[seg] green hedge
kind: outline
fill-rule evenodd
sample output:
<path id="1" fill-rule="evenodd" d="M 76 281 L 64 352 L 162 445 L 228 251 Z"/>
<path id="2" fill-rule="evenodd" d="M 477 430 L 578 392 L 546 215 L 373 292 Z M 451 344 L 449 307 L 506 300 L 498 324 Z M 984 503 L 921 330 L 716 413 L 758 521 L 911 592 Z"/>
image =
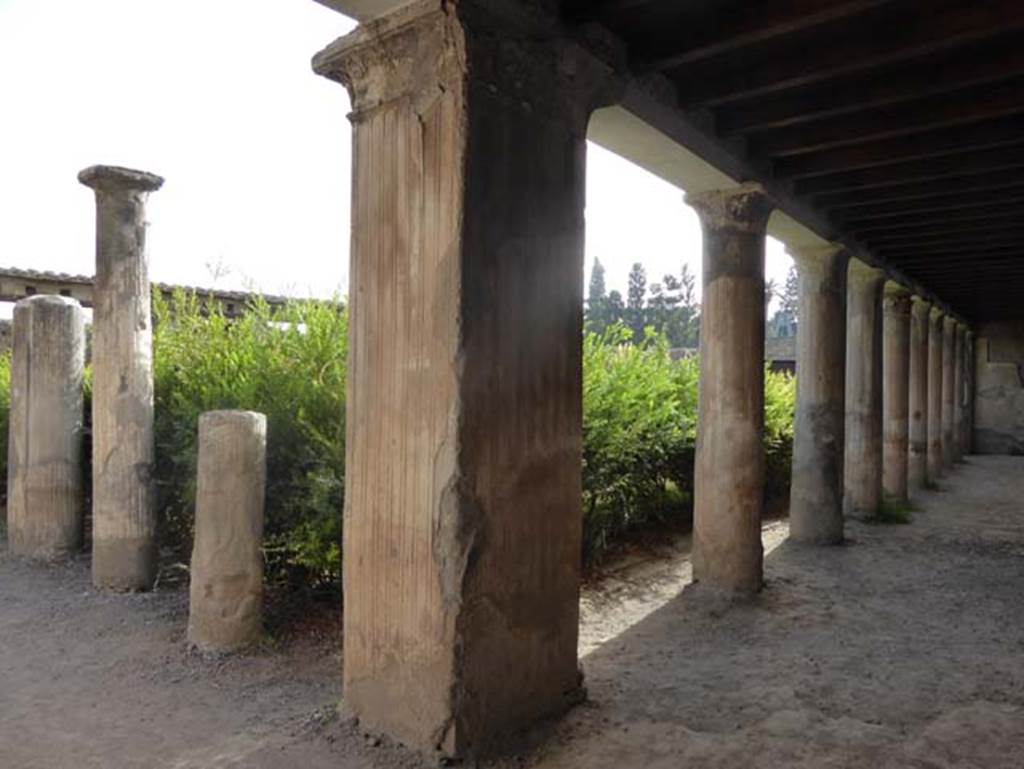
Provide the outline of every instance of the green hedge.
<path id="1" fill-rule="evenodd" d="M 163 547 L 186 560 L 191 545 L 198 415 L 206 410 L 236 408 L 264 412 L 268 419 L 268 468 L 266 546 L 270 578 L 306 585 L 337 581 L 340 574 L 344 462 L 347 311 L 331 303 L 295 302 L 276 312 L 258 300 L 238 319 L 229 320 L 216 308 L 208 311 L 193 294 L 178 293 L 170 303 L 154 299 L 154 356 L 156 459 L 155 472 Z M 642 345 L 629 345 L 630 331 L 619 325 L 583 339 L 583 468 L 584 559 L 593 561 L 631 530 L 657 522 L 684 523 L 691 513 L 699 363 L 695 357 L 672 361 L 664 337 L 651 334 Z M 792 377 L 766 372 L 766 497 L 780 497 L 788 491 L 796 383 Z M 10 374 L 9 356 L 0 358 L 0 414 L 2 474 L 6 481 L 6 440 Z"/>

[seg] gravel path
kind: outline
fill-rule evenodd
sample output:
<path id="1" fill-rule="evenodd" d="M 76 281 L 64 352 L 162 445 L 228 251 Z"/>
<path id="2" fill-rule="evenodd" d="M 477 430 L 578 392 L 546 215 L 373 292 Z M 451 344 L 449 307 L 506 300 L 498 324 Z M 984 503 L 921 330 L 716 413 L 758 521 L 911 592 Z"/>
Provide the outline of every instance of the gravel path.
<path id="1" fill-rule="evenodd" d="M 746 767 L 1021 768 L 1024 756 L 1024 458 L 973 457 L 944 484 L 946 490 L 923 495 L 912 525 L 903 526 L 849 525 L 850 544 L 836 549 L 803 548 L 783 541 L 785 526 L 772 523 L 765 529 L 767 589 L 755 601 L 731 603 L 689 584 L 685 554 L 623 565 L 584 594 L 581 642 L 590 700 L 563 719 L 523 736 L 519 751 L 494 767 Z M 85 559 L 54 567 L 33 566 L 1 554 L 0 559 L 0 766 L 4 769 L 123 769 L 425 767 L 424 762 L 395 746 L 367 737 L 333 717 L 340 663 L 337 639 L 295 641 L 236 658 L 205 658 L 184 650 L 185 594 L 175 589 L 144 595 L 106 595 L 91 591 Z"/>

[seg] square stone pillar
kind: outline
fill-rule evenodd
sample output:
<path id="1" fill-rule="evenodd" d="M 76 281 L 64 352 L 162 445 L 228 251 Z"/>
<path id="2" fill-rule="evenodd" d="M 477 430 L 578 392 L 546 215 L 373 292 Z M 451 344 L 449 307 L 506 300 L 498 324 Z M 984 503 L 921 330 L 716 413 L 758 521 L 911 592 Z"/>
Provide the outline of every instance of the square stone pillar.
<path id="1" fill-rule="evenodd" d="M 581 696 L 577 652 L 581 533 L 583 245 L 587 121 L 608 83 L 607 71 L 540 17 L 505 18 L 474 2 L 419 3 L 363 26 L 314 57 L 314 70 L 347 86 L 353 103 L 353 190 L 344 555 L 344 700 L 366 729 L 386 732 L 412 746 L 450 756 L 480 753 L 497 738 L 544 716 L 560 712 Z"/>
<path id="2" fill-rule="evenodd" d="M 884 272 L 855 259 L 850 261 L 848 276 L 847 315 L 845 453 L 844 469 L 845 491 L 844 508 L 846 513 L 876 514 L 881 501 L 882 475 L 882 295 Z"/>
<path id="3" fill-rule="evenodd" d="M 927 471 L 929 480 L 934 481 L 944 474 L 943 458 L 942 415 L 943 330 L 943 312 L 939 307 L 932 307 L 929 318 L 928 355 L 928 414 L 927 419 L 928 433 Z"/>
<path id="4" fill-rule="evenodd" d="M 789 249 L 798 270 L 799 290 L 799 323 L 797 329 L 797 394 L 790 507 L 790 535 L 793 540 L 815 544 L 839 544 L 843 538 L 843 470 L 845 403 L 846 319 L 846 280 L 849 255 L 840 245 L 830 245 Z"/>
<path id="5" fill-rule="evenodd" d="M 908 483 L 910 494 L 925 487 L 927 479 L 928 422 L 928 320 L 931 304 L 920 297 L 914 296 L 912 300 L 909 351 L 909 428 Z"/>
<path id="6" fill-rule="evenodd" d="M 955 372 L 956 368 L 955 353 L 956 322 L 954 318 L 948 315 L 944 318 L 943 329 L 943 344 L 941 406 L 942 452 L 942 462 L 945 469 L 951 468 L 955 461 L 956 451 L 954 426 L 955 422 Z"/>
<path id="7" fill-rule="evenodd" d="M 911 305 L 911 294 L 902 286 L 893 282 L 887 282 L 884 287 L 883 310 L 883 492 L 897 503 L 906 503 L 908 499 L 909 410 L 910 319 Z"/>
<path id="8" fill-rule="evenodd" d="M 743 593 L 756 593 L 763 584 L 761 526 L 765 480 L 764 429 L 764 351 L 765 305 L 764 255 L 766 224 L 773 205 L 758 185 L 745 185 L 732 189 L 688 194 L 686 200 L 699 214 L 703 233 L 703 287 L 700 344 L 700 370 L 695 474 L 693 571 L 696 580 L 716 588 Z"/>

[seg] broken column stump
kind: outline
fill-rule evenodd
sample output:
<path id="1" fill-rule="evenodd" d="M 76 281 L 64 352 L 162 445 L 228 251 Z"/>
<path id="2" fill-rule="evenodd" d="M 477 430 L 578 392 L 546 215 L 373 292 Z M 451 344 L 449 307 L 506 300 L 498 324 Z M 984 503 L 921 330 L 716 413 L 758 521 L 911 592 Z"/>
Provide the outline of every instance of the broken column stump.
<path id="1" fill-rule="evenodd" d="M 189 642 L 205 650 L 229 651 L 249 645 L 260 638 L 262 622 L 263 570 L 262 543 L 266 473 L 266 418 L 263 414 L 241 411 L 215 411 L 204 413 L 199 420 L 198 476 L 196 500 L 194 542 L 191 563 Z"/>
<path id="2" fill-rule="evenodd" d="M 83 313 L 77 301 L 59 296 L 35 296 L 19 301 L 14 307 L 8 473 L 8 541 L 12 553 L 43 559 L 62 558 L 81 546 L 83 499 L 82 457 L 84 341 Z"/>

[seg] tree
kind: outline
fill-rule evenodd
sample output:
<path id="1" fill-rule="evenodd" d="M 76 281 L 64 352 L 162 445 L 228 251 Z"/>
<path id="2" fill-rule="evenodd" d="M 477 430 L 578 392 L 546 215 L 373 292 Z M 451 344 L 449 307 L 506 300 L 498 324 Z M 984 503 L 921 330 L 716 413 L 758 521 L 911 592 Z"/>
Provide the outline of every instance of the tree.
<path id="1" fill-rule="evenodd" d="M 626 312 L 621 293 L 617 290 L 613 290 L 608 294 L 606 307 L 607 313 L 607 325 L 611 325 L 619 322 L 624 321 Z"/>
<path id="2" fill-rule="evenodd" d="M 792 321 L 798 320 L 799 291 L 798 274 L 795 266 L 791 266 L 788 272 L 784 286 L 780 296 L 780 311 L 787 313 Z"/>
<path id="3" fill-rule="evenodd" d="M 588 290 L 588 297 L 585 318 L 585 330 L 599 334 L 603 332 L 611 322 L 610 317 L 609 299 L 606 295 L 605 269 L 598 259 L 595 259 L 591 274 Z"/>
<path id="4" fill-rule="evenodd" d="M 645 269 L 641 263 L 637 262 L 631 268 L 628 279 L 626 314 L 627 325 L 632 329 L 634 342 L 638 343 L 642 341 L 646 324 L 645 301 L 647 290 L 647 282 Z"/>
<path id="5" fill-rule="evenodd" d="M 588 299 L 591 304 L 602 301 L 606 298 L 605 269 L 599 259 L 595 258 L 595 261 L 591 273 L 588 292 Z"/>

